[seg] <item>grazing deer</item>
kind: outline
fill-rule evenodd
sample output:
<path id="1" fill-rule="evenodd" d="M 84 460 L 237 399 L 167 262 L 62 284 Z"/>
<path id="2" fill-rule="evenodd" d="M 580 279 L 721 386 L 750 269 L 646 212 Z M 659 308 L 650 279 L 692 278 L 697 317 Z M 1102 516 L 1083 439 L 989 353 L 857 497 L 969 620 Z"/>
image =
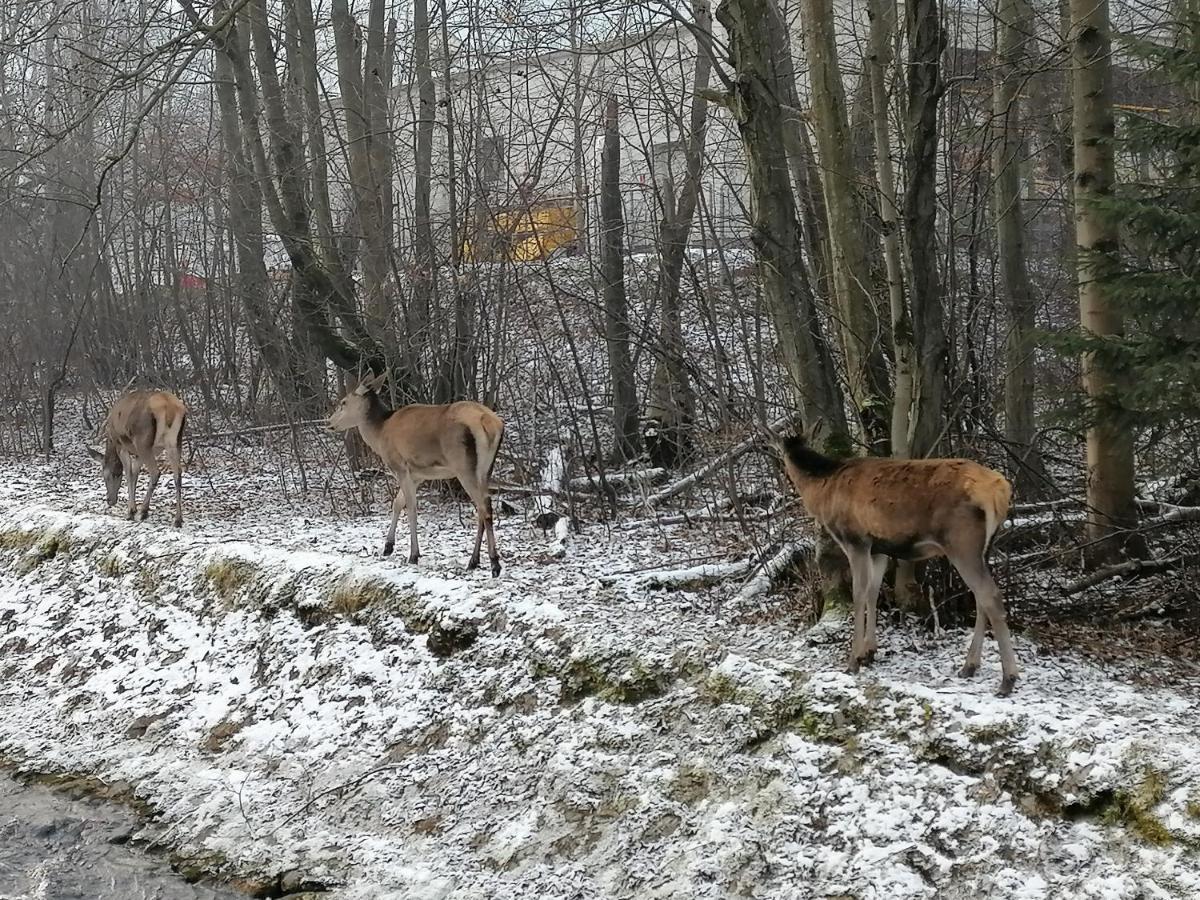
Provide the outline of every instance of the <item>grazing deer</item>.
<path id="1" fill-rule="evenodd" d="M 965 459 L 890 460 L 878 458 L 830 459 L 809 448 L 801 435 L 784 440 L 782 454 L 787 475 L 814 519 L 825 529 L 847 555 L 852 573 L 854 616 L 849 671 L 857 672 L 861 664 L 871 664 L 876 650 L 876 603 L 889 557 L 914 561 L 945 555 L 975 595 L 977 620 L 960 677 L 973 677 L 979 665 L 986 626 L 990 623 L 1001 653 L 1002 678 L 998 694 L 1005 697 L 1013 691 L 1018 671 L 1002 600 L 985 558 L 992 538 L 1007 515 L 1011 497 L 1010 482 L 995 471 Z"/>
<path id="2" fill-rule="evenodd" d="M 167 462 L 174 474 L 176 507 L 174 527 L 182 526 L 182 440 L 188 409 L 176 395 L 163 391 L 133 391 L 121 397 L 108 412 L 103 428 L 104 452 L 88 447 L 90 455 L 101 461 L 109 507 L 116 505 L 123 473 L 127 473 L 129 502 L 128 517 L 133 520 L 138 514 L 136 499 L 137 481 L 143 464 L 148 471 L 150 480 L 140 511 L 140 520 L 147 519 L 151 498 L 161 474 L 157 456 L 165 451 Z"/>
<path id="3" fill-rule="evenodd" d="M 500 564 L 493 528 L 492 504 L 488 493 L 490 476 L 504 435 L 504 423 L 491 409 L 470 400 L 443 405 L 411 405 L 392 411 L 377 392 L 387 377 L 383 374 L 363 380 L 340 400 L 327 422 L 338 433 L 356 427 L 369 447 L 379 456 L 399 481 L 399 489 L 393 502 L 391 520 L 382 555 L 392 554 L 399 512 L 407 506 L 410 541 L 409 563 L 418 562 L 416 487 L 423 481 L 458 478 L 477 510 L 477 529 L 468 569 L 478 568 L 483 534 L 487 536 L 492 575 L 499 576 Z"/>

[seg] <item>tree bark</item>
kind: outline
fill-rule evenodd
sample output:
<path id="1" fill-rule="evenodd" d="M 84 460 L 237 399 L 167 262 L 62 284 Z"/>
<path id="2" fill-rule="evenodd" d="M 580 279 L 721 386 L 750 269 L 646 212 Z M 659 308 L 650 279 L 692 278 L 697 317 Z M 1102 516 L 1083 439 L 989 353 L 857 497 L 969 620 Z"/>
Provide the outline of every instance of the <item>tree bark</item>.
<path id="1" fill-rule="evenodd" d="M 947 343 L 943 318 L 943 303 L 936 246 L 938 107 L 943 91 L 939 61 L 946 41 L 937 0 L 912 0 L 904 5 L 909 54 L 907 88 L 904 219 L 909 261 L 911 313 L 916 348 L 915 406 L 909 442 L 911 455 L 917 458 L 936 455 L 942 442 L 946 395 Z"/>
<path id="2" fill-rule="evenodd" d="M 613 96 L 606 100 L 604 140 L 601 167 L 601 272 L 603 287 L 606 339 L 614 408 L 614 437 L 613 462 L 620 463 L 636 457 L 639 451 L 638 414 L 629 344 L 630 332 L 624 280 L 624 225 L 620 184 L 620 140 L 617 98 Z"/>
<path id="3" fill-rule="evenodd" d="M 1119 305 L 1111 299 L 1099 275 L 1116 264 L 1118 252 L 1117 224 L 1098 214 L 1093 202 L 1111 195 L 1115 177 L 1112 139 L 1115 131 L 1111 83 L 1111 33 L 1107 0 L 1071 0 L 1072 28 L 1074 173 L 1076 241 L 1078 252 L 1078 284 L 1081 324 L 1084 332 L 1094 337 L 1121 336 L 1125 328 Z M 1122 551 L 1140 556 L 1145 548 L 1135 531 L 1137 517 L 1134 496 L 1133 431 L 1122 422 L 1118 407 L 1120 380 L 1100 358 L 1090 352 L 1082 358 L 1083 384 L 1094 418 L 1087 431 L 1088 559 L 1094 564 L 1112 561 Z"/>
<path id="4" fill-rule="evenodd" d="M 1027 0 L 1001 0 L 996 16 L 997 60 L 994 72 L 994 119 L 996 130 L 992 157 L 998 256 L 1002 287 L 1009 315 L 1009 330 L 1006 343 L 1006 370 L 1004 386 L 1006 440 L 1015 461 L 1014 481 L 1017 494 L 1027 501 L 1045 497 L 1050 482 L 1035 442 L 1034 398 L 1036 379 L 1034 351 L 1035 301 L 1027 268 L 1025 250 L 1025 226 L 1020 193 L 1020 168 L 1024 139 L 1020 94 L 1021 80 L 1027 76 L 1032 16 Z"/>

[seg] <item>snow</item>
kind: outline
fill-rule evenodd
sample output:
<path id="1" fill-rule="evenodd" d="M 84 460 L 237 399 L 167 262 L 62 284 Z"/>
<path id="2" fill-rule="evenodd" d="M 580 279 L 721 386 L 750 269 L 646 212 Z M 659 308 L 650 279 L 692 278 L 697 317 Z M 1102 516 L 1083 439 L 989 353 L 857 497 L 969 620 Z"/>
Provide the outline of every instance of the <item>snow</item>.
<path id="1" fill-rule="evenodd" d="M 50 466 L 0 463 L 0 759 L 33 771 L 82 773 L 125 784 L 155 812 L 139 836 L 193 857 L 209 854 L 223 875 L 300 871 L 344 898 L 690 897 L 1114 898 L 1199 896 L 1200 684 L 1147 689 L 1077 658 L 1044 655 L 1018 636 L 1022 676 L 1013 698 L 997 699 L 998 657 L 990 640 L 976 680 L 958 680 L 967 632 L 931 636 L 884 625 L 879 661 L 860 677 L 843 674 L 844 644 L 812 642 L 793 618 L 738 617 L 729 602 L 742 583 L 691 584 L 741 560 L 719 527 L 657 526 L 608 530 L 593 524 L 563 558 L 546 557 L 544 535 L 517 517 L 500 518 L 496 531 L 505 569 L 500 579 L 464 571 L 474 521 L 462 505 L 421 495 L 421 565 L 379 557 L 387 511 L 381 497 L 366 516 L 281 494 L 279 473 L 261 463 L 188 473 L 184 529 L 174 531 L 162 493 L 148 523 L 134 524 L 103 510 L 101 486 L 88 464 L 69 458 Z M 1148 813 L 1172 839 L 1155 847 L 1129 824 L 1096 815 L 1108 792 L 1133 794 L 1149 772 L 1164 786 Z M 680 576 L 655 584 L 648 571 Z"/>

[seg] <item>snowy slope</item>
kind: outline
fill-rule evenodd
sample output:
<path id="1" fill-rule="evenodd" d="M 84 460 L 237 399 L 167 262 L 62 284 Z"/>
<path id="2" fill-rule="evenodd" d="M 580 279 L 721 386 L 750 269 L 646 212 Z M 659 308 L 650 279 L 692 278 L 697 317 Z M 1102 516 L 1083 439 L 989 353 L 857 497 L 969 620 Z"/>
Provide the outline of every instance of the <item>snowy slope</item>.
<path id="1" fill-rule="evenodd" d="M 793 620 L 739 621 L 726 601 L 738 585 L 692 592 L 653 590 L 635 570 L 677 567 L 728 548 L 731 539 L 708 528 L 592 529 L 559 560 L 546 554 L 547 538 L 512 517 L 497 524 L 504 576 L 463 572 L 474 523 L 458 504 L 422 500 L 422 565 L 378 558 L 385 516 L 338 520 L 272 495 L 270 471 L 189 479 L 189 520 L 179 533 L 166 527 L 166 493 L 150 523 L 135 525 L 102 511 L 99 479 L 82 463 L 0 470 L 0 756 L 29 770 L 89 774 L 124 785 L 157 813 L 142 835 L 224 876 L 298 872 L 348 898 L 694 897 L 1085 898 L 1200 897 L 1200 704 L 1195 683 L 1169 691 L 1135 687 L 1079 660 L 1044 657 L 1018 639 L 1023 675 L 1014 698 L 997 700 L 998 660 L 990 642 L 978 680 L 958 681 L 966 633 L 931 637 L 884 629 L 880 662 L 861 678 L 842 675 L 843 645 L 810 643 Z"/>

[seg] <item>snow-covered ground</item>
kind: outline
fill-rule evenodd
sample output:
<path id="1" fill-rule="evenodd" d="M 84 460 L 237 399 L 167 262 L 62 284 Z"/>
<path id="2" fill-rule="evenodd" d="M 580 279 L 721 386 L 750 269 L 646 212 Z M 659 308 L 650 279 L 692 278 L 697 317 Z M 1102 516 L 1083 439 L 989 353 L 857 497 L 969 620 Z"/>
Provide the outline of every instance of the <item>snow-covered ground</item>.
<path id="1" fill-rule="evenodd" d="M 977 680 L 958 681 L 967 633 L 928 636 L 885 627 L 879 662 L 859 678 L 843 675 L 844 644 L 814 639 L 782 605 L 746 614 L 727 601 L 738 587 L 656 590 L 639 573 L 737 556 L 737 536 L 706 526 L 592 527 L 552 555 L 549 538 L 514 515 L 497 523 L 504 575 L 464 572 L 474 526 L 466 506 L 422 495 L 420 566 L 378 557 L 386 521 L 383 503 L 368 517 L 335 519 L 323 504 L 281 499 L 278 474 L 263 466 L 190 472 L 184 529 L 170 530 L 167 483 L 147 524 L 104 511 L 95 464 L 74 454 L 51 465 L 0 463 L 0 758 L 27 770 L 96 776 L 153 810 L 141 837 L 170 847 L 180 859 L 222 874 L 324 884 L 344 898 L 1097 898 L 1200 898 L 1200 683 L 1150 689 L 1017 639 L 1023 674 L 1013 698 L 997 700 L 998 658 L 990 641 Z"/>

